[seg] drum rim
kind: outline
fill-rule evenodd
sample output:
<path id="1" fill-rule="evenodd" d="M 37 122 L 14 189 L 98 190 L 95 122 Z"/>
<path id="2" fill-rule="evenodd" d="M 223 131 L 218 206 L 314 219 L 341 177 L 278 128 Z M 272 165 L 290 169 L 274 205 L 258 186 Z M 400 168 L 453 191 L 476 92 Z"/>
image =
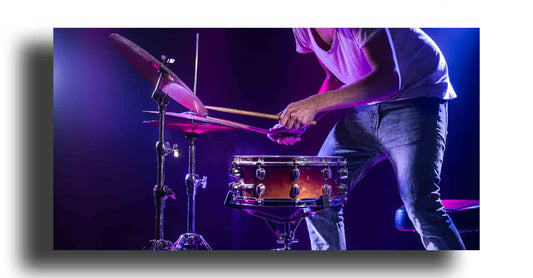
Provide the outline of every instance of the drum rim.
<path id="1" fill-rule="evenodd" d="M 305 156 L 283 155 L 233 155 L 231 162 L 238 165 L 258 165 L 256 164 L 267 165 L 271 164 L 278 165 L 285 165 L 287 164 L 292 165 L 296 163 L 298 165 L 316 165 L 320 166 L 325 165 L 332 165 L 330 166 L 339 165 L 343 166 L 347 164 L 346 158 L 342 156 Z"/>
<path id="2" fill-rule="evenodd" d="M 265 158 L 263 157 L 276 158 L 333 158 L 340 159 L 345 158 L 342 156 L 315 156 L 297 155 L 234 155 L 233 157 L 251 158 L 258 157 Z"/>
<path id="3" fill-rule="evenodd" d="M 230 202 L 232 205 L 250 207 L 315 207 L 322 207 L 323 205 L 320 200 L 320 198 L 307 198 L 294 200 L 290 199 L 273 198 L 269 198 L 259 199 L 252 197 L 234 196 Z M 347 201 L 347 196 L 337 196 L 331 198 L 329 206 L 343 206 Z"/>

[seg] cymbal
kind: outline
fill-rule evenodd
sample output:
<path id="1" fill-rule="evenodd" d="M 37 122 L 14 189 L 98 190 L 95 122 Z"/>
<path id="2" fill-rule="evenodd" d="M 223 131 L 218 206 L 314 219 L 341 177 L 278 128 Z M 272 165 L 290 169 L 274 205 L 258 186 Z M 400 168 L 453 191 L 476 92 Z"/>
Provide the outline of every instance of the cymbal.
<path id="1" fill-rule="evenodd" d="M 162 68 L 164 72 L 160 85 L 160 90 L 169 95 L 171 98 L 185 107 L 202 116 L 206 116 L 208 113 L 204 105 L 198 98 L 187 86 L 184 82 L 177 77 L 168 67 L 163 65 L 160 61 L 154 58 L 153 56 L 137 45 L 129 40 L 117 34 L 111 34 L 110 38 L 117 49 L 132 66 L 144 76 L 148 80 L 154 84 L 156 84 L 159 76 L 159 69 Z"/>
<path id="2" fill-rule="evenodd" d="M 194 113 L 186 112 L 182 113 L 166 112 L 164 117 L 174 120 L 193 120 L 197 122 L 217 125 L 221 125 L 241 130 L 246 130 L 263 134 L 272 134 L 269 130 L 232 121 L 210 117 L 202 117 Z M 145 113 L 155 115 L 159 115 L 159 111 L 142 111 Z"/>
<path id="3" fill-rule="evenodd" d="M 188 133 L 202 134 L 208 132 L 229 131 L 238 130 L 238 128 L 231 127 L 227 126 L 203 123 L 195 122 L 189 121 L 191 122 L 169 122 L 165 121 L 164 127 L 168 129 L 178 130 L 183 132 Z M 159 121 L 155 120 L 156 121 L 144 121 L 143 123 L 148 125 L 155 126 L 159 126 Z"/>

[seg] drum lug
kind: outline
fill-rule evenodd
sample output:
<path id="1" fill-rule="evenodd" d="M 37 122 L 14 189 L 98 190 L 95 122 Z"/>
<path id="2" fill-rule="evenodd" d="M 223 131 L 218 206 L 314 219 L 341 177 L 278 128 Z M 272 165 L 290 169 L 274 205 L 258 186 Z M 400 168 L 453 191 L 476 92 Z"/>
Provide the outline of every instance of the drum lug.
<path id="1" fill-rule="evenodd" d="M 324 195 L 331 196 L 332 192 L 332 187 L 330 185 L 326 184 L 325 183 L 322 187 L 322 194 Z"/>
<path id="2" fill-rule="evenodd" d="M 348 188 L 346 184 L 341 183 L 339 187 L 338 186 L 340 195 L 346 195 L 348 191 Z"/>
<path id="3" fill-rule="evenodd" d="M 233 178 L 239 179 L 241 176 L 241 171 L 236 165 L 232 165 L 232 168 L 230 170 L 230 176 L 235 177 Z"/>
<path id="4" fill-rule="evenodd" d="M 297 198 L 300 193 L 300 188 L 298 184 L 294 183 L 295 184 L 292 184 L 290 192 L 290 198 L 294 200 Z"/>
<path id="5" fill-rule="evenodd" d="M 322 172 L 323 177 L 324 181 L 329 181 L 327 180 L 331 179 L 332 175 L 331 169 L 328 164 L 328 167 L 323 169 Z"/>
<path id="6" fill-rule="evenodd" d="M 264 184 L 262 183 L 260 183 L 255 189 L 256 191 L 256 195 L 257 193 L 258 198 L 260 198 L 264 195 L 265 195 L 266 188 Z"/>
<path id="7" fill-rule="evenodd" d="M 291 169 L 290 177 L 290 181 L 294 182 L 299 180 L 300 176 L 300 171 L 297 167 L 296 164 L 292 170 Z"/>
<path id="8" fill-rule="evenodd" d="M 257 170 L 256 168 L 256 178 L 260 180 L 264 180 L 266 175 L 266 172 L 264 168 L 263 169 L 259 163 Z"/>
<path id="9" fill-rule="evenodd" d="M 345 168 L 342 168 L 338 170 L 339 178 L 340 179 L 347 179 L 348 177 L 348 172 L 347 168 L 343 167 Z"/>

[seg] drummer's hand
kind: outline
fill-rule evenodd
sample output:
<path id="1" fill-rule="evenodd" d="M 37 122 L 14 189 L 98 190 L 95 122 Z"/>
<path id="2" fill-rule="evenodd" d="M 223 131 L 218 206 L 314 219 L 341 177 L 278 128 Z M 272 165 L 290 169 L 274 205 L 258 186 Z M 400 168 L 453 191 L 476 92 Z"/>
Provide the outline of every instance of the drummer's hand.
<path id="1" fill-rule="evenodd" d="M 299 129 L 289 129 L 279 124 L 277 124 L 269 130 L 272 133 L 266 136 L 273 141 L 278 143 L 279 144 L 288 145 L 292 145 L 296 143 L 301 141 L 301 136 L 305 131 L 307 127 L 307 126 L 303 128 Z"/>
<path id="2" fill-rule="evenodd" d="M 289 104 L 286 108 L 282 113 L 280 117 L 280 124 L 288 129 L 299 129 L 309 125 L 319 111 L 315 96 L 312 96 L 303 100 Z"/>

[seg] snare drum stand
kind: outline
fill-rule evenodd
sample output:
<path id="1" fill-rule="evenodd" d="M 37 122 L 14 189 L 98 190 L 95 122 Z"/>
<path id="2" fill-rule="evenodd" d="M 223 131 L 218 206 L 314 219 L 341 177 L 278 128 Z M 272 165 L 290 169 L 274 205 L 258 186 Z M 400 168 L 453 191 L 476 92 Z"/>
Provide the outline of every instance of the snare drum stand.
<path id="1" fill-rule="evenodd" d="M 143 249 L 152 250 L 175 250 L 175 246 L 172 242 L 163 239 L 163 231 L 164 209 L 166 200 L 169 196 L 175 199 L 174 194 L 170 188 L 164 184 L 164 164 L 165 156 L 171 153 L 177 154 L 177 144 L 170 148 L 168 142 L 164 142 L 164 120 L 166 108 L 169 103 L 169 98 L 167 94 L 159 91 L 159 89 L 163 75 L 165 74 L 164 65 L 173 63 L 175 59 L 168 58 L 164 55 L 161 57 L 163 66 L 159 68 L 159 76 L 151 97 L 157 102 L 159 110 L 159 139 L 156 144 L 157 160 L 157 184 L 153 189 L 153 194 L 155 202 L 156 214 L 156 226 L 155 239 L 151 240 L 145 245 Z"/>
<path id="2" fill-rule="evenodd" d="M 195 172 L 196 161 L 195 146 L 195 141 L 198 137 L 198 134 L 192 133 L 185 133 L 189 141 L 189 162 L 188 173 L 185 178 L 187 199 L 187 233 L 180 235 L 178 239 L 175 243 L 176 249 L 181 250 L 199 250 L 202 245 L 208 250 L 212 250 L 208 243 L 205 240 L 202 235 L 195 233 L 195 203 L 196 189 L 200 186 L 205 189 L 207 182 L 207 177 L 203 176 L 201 179 Z"/>
<path id="3" fill-rule="evenodd" d="M 277 238 L 277 243 L 283 244 L 283 247 L 271 250 L 278 251 L 285 251 L 292 250 L 292 243 L 298 243 L 298 241 L 295 237 L 295 232 L 302 220 L 313 215 L 320 210 L 330 207 L 330 202 L 329 195 L 323 194 L 319 199 L 319 204 L 318 210 L 313 210 L 305 211 L 304 207 L 300 207 L 288 217 L 281 217 L 270 214 L 254 209 L 246 208 L 242 205 L 234 203 L 232 194 L 235 194 L 231 191 L 227 194 L 224 205 L 236 209 L 241 210 L 250 215 L 263 219 L 275 234 Z M 282 233 L 275 223 L 283 224 Z M 229 184 L 231 189 L 233 184 Z"/>
<path id="4" fill-rule="evenodd" d="M 281 217 L 276 216 L 259 211 L 251 209 L 243 209 L 243 211 L 251 215 L 264 219 L 265 221 L 274 233 L 278 239 L 276 243 L 283 244 L 282 248 L 272 249 L 278 251 L 285 251 L 292 250 L 291 244 L 299 242 L 295 237 L 295 232 L 302 220 L 315 213 L 312 211 L 304 212 L 304 208 L 299 208 L 287 218 Z M 279 223 L 283 224 L 283 233 L 277 226 L 273 223 Z"/>

